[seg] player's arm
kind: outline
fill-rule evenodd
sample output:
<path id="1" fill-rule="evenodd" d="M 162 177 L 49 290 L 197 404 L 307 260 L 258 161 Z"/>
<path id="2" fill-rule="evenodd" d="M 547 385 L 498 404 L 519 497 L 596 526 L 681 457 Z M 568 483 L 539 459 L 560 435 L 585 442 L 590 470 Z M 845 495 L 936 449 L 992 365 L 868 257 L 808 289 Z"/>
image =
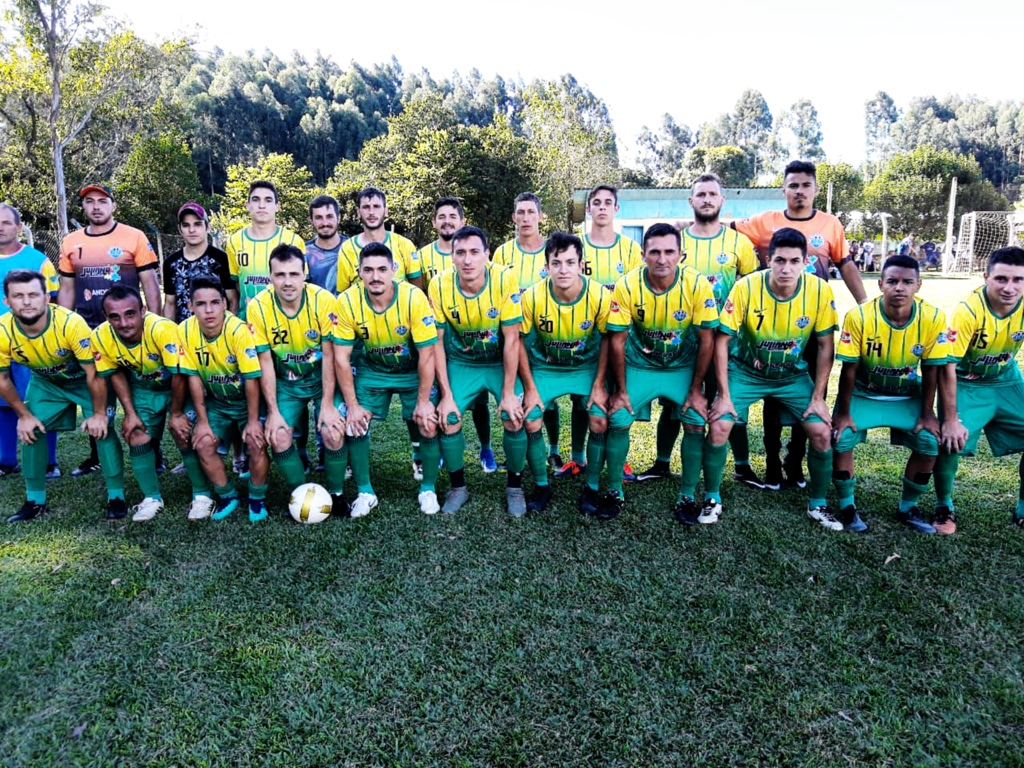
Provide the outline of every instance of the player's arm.
<path id="1" fill-rule="evenodd" d="M 528 335 L 519 345 L 519 362 L 518 375 L 523 388 L 523 409 L 524 417 L 530 413 L 536 405 L 543 412 L 545 406 L 539 395 L 529 362 L 527 349 L 529 341 Z"/>
<path id="2" fill-rule="evenodd" d="M 522 426 L 523 416 L 523 406 L 515 392 L 515 387 L 519 365 L 519 354 L 520 342 L 519 338 L 520 322 L 516 322 L 500 326 L 503 337 L 503 378 L 502 397 L 499 408 L 503 416 L 507 415 L 507 420 L 516 431 Z"/>
<path id="3" fill-rule="evenodd" d="M 703 391 L 703 383 L 716 350 L 715 329 L 702 327 L 696 330 L 698 334 L 698 346 L 691 385 L 686 397 L 680 409 L 680 413 L 685 414 L 687 410 L 691 408 L 707 421 L 708 417 L 708 403 Z"/>
<path id="4" fill-rule="evenodd" d="M 150 268 L 148 269 L 143 269 L 138 272 L 140 284 L 145 298 L 147 309 L 156 313 L 161 306 L 160 299 L 160 289 L 156 268 Z"/>
<path id="5" fill-rule="evenodd" d="M 716 330 L 714 337 L 714 362 L 718 393 L 709 413 L 709 421 L 715 421 L 728 414 L 738 419 L 738 415 L 732 403 L 728 379 L 729 357 L 729 349 L 733 336 L 721 330 Z"/>
<path id="6" fill-rule="evenodd" d="M 944 416 L 940 430 L 942 447 L 949 453 L 955 453 L 963 449 L 969 434 L 967 429 L 961 422 L 958 414 L 957 391 L 956 362 L 950 362 L 940 367 L 939 395 Z"/>
<path id="7" fill-rule="evenodd" d="M 184 412 L 184 407 L 189 389 L 189 375 L 176 372 L 172 378 L 170 415 L 169 420 L 169 426 L 173 436 L 177 440 L 179 445 L 188 446 L 191 430 L 191 426 Z"/>
<path id="8" fill-rule="evenodd" d="M 595 377 L 587 403 L 587 409 L 595 405 L 607 415 L 609 411 L 609 394 L 607 388 L 607 374 L 609 363 L 611 341 L 609 333 L 602 333 L 597 366 Z"/>
<path id="9" fill-rule="evenodd" d="M 439 400 L 437 408 L 438 422 L 446 432 L 454 432 L 461 421 L 461 414 L 454 400 L 447 371 L 447 358 L 444 343 L 444 335 L 446 331 L 445 326 L 439 323 L 437 327 L 438 341 L 434 348 L 435 362 L 435 377 L 439 392 Z M 449 421 L 454 414 L 454 422 Z"/>
<path id="10" fill-rule="evenodd" d="M 624 407 L 631 415 L 634 413 L 626 385 L 625 358 L 625 352 L 628 330 L 621 330 L 609 328 L 610 341 L 609 356 L 611 369 L 616 383 L 616 392 L 611 398 L 609 404 L 609 414 Z"/>
<path id="11" fill-rule="evenodd" d="M 266 449 L 266 441 L 263 426 L 260 422 L 260 416 L 261 384 L 253 378 L 244 378 L 244 390 L 247 408 L 247 423 L 242 436 L 252 454 Z"/>
<path id="12" fill-rule="evenodd" d="M 161 315 L 173 322 L 177 322 L 176 313 L 176 295 L 172 293 L 165 294 Z"/>
<path id="13" fill-rule="evenodd" d="M 119 403 L 121 403 L 124 413 L 121 429 L 123 439 L 128 443 L 133 432 L 139 431 L 145 433 L 145 427 L 134 406 L 130 385 L 128 379 L 123 370 L 117 370 L 109 375 L 109 382 Z"/>
<path id="14" fill-rule="evenodd" d="M 856 265 L 852 260 L 848 259 L 837 266 L 844 282 L 859 305 L 867 302 L 867 296 L 865 291 L 861 274 Z"/>
<path id="15" fill-rule="evenodd" d="M 436 435 L 437 411 L 431 400 L 431 393 L 434 386 L 436 361 L 434 348 L 438 345 L 435 343 L 429 346 L 419 349 L 419 356 L 417 368 L 418 376 L 418 392 L 417 403 L 412 417 L 419 427 L 431 436 Z"/>
<path id="16" fill-rule="evenodd" d="M 353 436 L 361 436 L 367 433 L 372 416 L 370 412 L 361 407 L 357 399 L 351 364 L 351 354 L 353 347 L 347 344 L 335 344 L 334 362 L 336 379 L 347 407 L 347 432 Z"/>
<path id="17" fill-rule="evenodd" d="M 45 429 L 41 421 L 32 414 L 20 396 L 10 376 L 10 368 L 0 369 L 0 396 L 18 416 L 17 432 L 18 438 L 22 443 L 29 444 L 34 443 L 39 434 L 45 434 Z"/>
<path id="18" fill-rule="evenodd" d="M 321 365 L 322 387 L 322 396 L 318 428 L 321 432 L 326 431 L 337 431 L 340 436 L 344 438 L 344 420 L 334 403 L 334 397 L 337 390 L 337 380 L 334 362 L 335 352 L 335 345 L 329 340 L 323 340 L 321 344 L 322 361 Z"/>
<path id="19" fill-rule="evenodd" d="M 859 363 L 844 359 L 840 374 L 838 391 L 832 415 L 832 434 L 834 443 L 847 428 L 856 433 L 857 427 L 851 416 L 850 409 L 852 396 L 856 379 L 856 374 Z"/>
<path id="20" fill-rule="evenodd" d="M 96 371 L 94 365 L 83 365 L 86 375 L 86 381 L 92 401 L 93 414 L 84 420 L 80 429 L 96 439 L 104 439 L 107 434 L 107 396 L 108 392 L 106 382 Z"/>
<path id="21" fill-rule="evenodd" d="M 922 387 L 921 412 L 913 430 L 914 435 L 924 430 L 934 435 L 937 439 L 941 439 L 940 427 L 934 411 L 935 400 L 938 388 L 940 366 L 934 365 L 921 365 Z"/>
<path id="22" fill-rule="evenodd" d="M 215 435 L 210 424 L 207 410 L 205 406 L 205 387 L 201 375 L 188 375 L 188 390 L 197 415 L 195 425 L 192 431 L 192 444 L 194 449 L 199 451 L 204 442 L 211 441 L 215 447 L 219 441 L 219 437 Z"/>
<path id="23" fill-rule="evenodd" d="M 61 306 L 73 310 L 75 298 L 75 277 L 62 272 L 61 277 L 60 286 L 58 290 L 57 303 Z"/>
<path id="24" fill-rule="evenodd" d="M 816 367 L 816 375 L 812 397 L 807 409 L 801 419 L 806 420 L 809 415 L 817 415 L 825 425 L 830 427 L 831 421 L 831 415 L 825 399 L 830 375 L 835 360 L 835 346 L 834 331 L 817 334 L 818 356 Z"/>

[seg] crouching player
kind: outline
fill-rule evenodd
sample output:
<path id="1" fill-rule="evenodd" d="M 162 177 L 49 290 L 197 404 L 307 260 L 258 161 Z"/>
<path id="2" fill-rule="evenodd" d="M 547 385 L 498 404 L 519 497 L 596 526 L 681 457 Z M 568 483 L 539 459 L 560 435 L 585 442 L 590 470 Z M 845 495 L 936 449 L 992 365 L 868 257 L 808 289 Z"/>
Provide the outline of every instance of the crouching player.
<path id="1" fill-rule="evenodd" d="M 191 309 L 193 316 L 179 325 L 182 348 L 179 357 L 179 374 L 187 377 L 187 391 L 192 405 L 186 407 L 181 387 L 175 392 L 172 407 L 171 429 L 179 445 L 190 444 L 198 456 L 206 475 L 213 484 L 218 498 L 212 519 L 219 520 L 228 516 L 239 505 L 235 488 L 229 484 L 223 463 L 216 451 L 219 444 L 230 440 L 233 429 L 238 429 L 248 449 L 250 462 L 249 493 L 249 518 L 252 523 L 266 519 L 265 498 L 269 465 L 263 426 L 260 417 L 260 368 L 255 344 L 248 326 L 237 317 L 227 312 L 227 301 L 224 288 L 217 278 L 201 275 L 191 281 Z M 198 508 L 194 505 L 188 516 L 192 520 L 208 517 L 211 510 Z M 183 452 L 183 458 L 187 467 L 191 457 Z"/>
<path id="2" fill-rule="evenodd" d="M 808 456 L 810 498 L 806 514 L 828 529 L 841 530 L 843 525 L 827 510 L 826 498 L 832 467 L 830 414 L 825 399 L 829 375 L 834 361 L 834 333 L 838 323 L 832 291 L 826 282 L 807 272 L 807 240 L 801 232 L 784 227 L 773 234 L 768 249 L 768 270 L 757 272 L 736 282 L 723 309 L 715 350 L 715 368 L 719 390 L 710 414 L 712 423 L 704 450 L 705 503 L 700 522 L 715 523 L 722 511 L 720 484 L 727 453 L 727 440 L 735 421 L 746 421 L 750 405 L 767 397 L 774 398 L 791 418 L 801 423 L 812 446 Z M 818 345 L 817 376 L 812 382 L 803 353 L 808 344 Z M 737 338 L 730 355 L 731 337 Z"/>
<path id="3" fill-rule="evenodd" d="M 839 497 L 840 519 L 843 525 L 854 532 L 868 529 L 855 505 L 854 447 L 865 440 L 870 428 L 888 427 L 896 433 L 896 441 L 912 449 L 902 479 L 903 490 L 896 519 L 923 534 L 937 531 L 921 514 L 917 502 L 928 485 L 938 452 L 940 431 L 934 408 L 941 368 L 946 364 L 949 350 L 944 313 L 927 302 L 915 298 L 921 284 L 917 260 L 908 256 L 894 256 L 885 261 L 879 283 L 883 295 L 850 311 L 845 317 L 837 354 L 843 364 L 833 418 L 835 445 L 833 481 Z M 955 386 L 949 377 L 941 377 L 946 387 Z"/>
<path id="4" fill-rule="evenodd" d="M 582 241 L 574 235 L 555 232 L 550 235 L 545 246 L 548 276 L 521 294 L 522 316 L 519 373 L 524 392 L 523 406 L 527 436 L 527 459 L 537 485 L 536 493 L 527 504 L 528 511 L 543 511 L 553 496 L 548 481 L 542 419 L 546 406 L 560 396 L 571 395 L 575 405 L 585 406 L 589 419 L 590 437 L 587 466 L 595 468 L 598 477 L 590 478 L 595 487 L 601 471 L 607 427 L 608 393 L 606 383 L 608 340 L 605 334 L 612 296 L 601 284 L 581 275 Z"/>
<path id="5" fill-rule="evenodd" d="M 1008 247 L 994 251 L 989 257 L 984 285 L 975 290 L 956 307 L 949 328 L 950 358 L 955 364 L 957 409 L 960 421 L 969 435 L 960 455 L 973 456 L 982 430 L 986 433 L 992 454 L 998 457 L 1024 452 L 1024 381 L 1015 358 L 1024 340 L 1024 248 Z M 952 492 L 960 456 L 954 451 L 942 451 L 935 466 L 936 508 L 932 523 L 939 532 L 955 532 L 955 519 Z M 1024 454 L 1019 469 L 1021 482 L 1018 501 L 1011 519 L 1017 527 L 1024 529 Z"/>

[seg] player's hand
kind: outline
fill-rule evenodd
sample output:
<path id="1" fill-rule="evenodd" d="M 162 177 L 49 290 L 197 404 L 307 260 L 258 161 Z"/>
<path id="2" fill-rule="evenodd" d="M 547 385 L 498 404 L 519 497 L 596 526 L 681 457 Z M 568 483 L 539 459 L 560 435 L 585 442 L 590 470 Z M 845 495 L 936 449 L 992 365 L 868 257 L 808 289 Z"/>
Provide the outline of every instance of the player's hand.
<path id="1" fill-rule="evenodd" d="M 964 449 L 969 433 L 959 419 L 959 418 L 946 419 L 942 424 L 941 431 L 941 443 L 943 448 L 949 453 L 956 453 Z"/>
<path id="2" fill-rule="evenodd" d="M 522 425 L 524 418 L 524 409 L 519 397 L 514 395 L 505 395 L 498 404 L 499 410 L 502 420 L 511 426 L 513 431 L 518 431 Z"/>
<path id="3" fill-rule="evenodd" d="M 586 404 L 586 409 L 589 411 L 595 404 L 607 417 L 609 405 L 609 394 L 604 381 L 595 380 L 591 390 L 590 395 Z"/>
<path id="4" fill-rule="evenodd" d="M 437 408 L 437 414 L 438 422 L 446 434 L 453 434 L 458 428 L 461 422 L 462 417 L 453 399 L 449 394 L 440 399 Z M 454 414 L 455 418 L 454 423 L 451 422 L 450 416 Z"/>
<path id="5" fill-rule="evenodd" d="M 264 426 L 258 419 L 250 419 L 246 424 L 242 432 L 242 437 L 251 455 L 265 450 L 267 444 Z"/>
<path id="6" fill-rule="evenodd" d="M 852 432 L 856 433 L 858 429 L 850 413 L 834 413 L 832 420 L 832 442 L 834 446 L 848 428 Z"/>
<path id="7" fill-rule="evenodd" d="M 131 414 L 126 414 L 122 422 L 121 429 L 122 436 L 126 443 L 130 443 L 130 438 L 133 433 L 137 431 L 146 433 L 145 426 L 136 412 Z"/>
<path id="8" fill-rule="evenodd" d="M 706 397 L 701 389 L 694 389 L 692 387 L 680 408 L 679 413 L 681 418 L 691 409 L 697 413 L 707 422 L 709 418 L 708 403 Z"/>
<path id="9" fill-rule="evenodd" d="M 188 446 L 192 428 L 187 416 L 183 413 L 172 413 L 169 422 L 169 427 L 176 444 L 180 446 Z"/>
<path id="10" fill-rule="evenodd" d="M 273 413 L 268 413 L 264 429 L 265 441 L 271 445 L 275 444 L 273 437 L 280 431 L 287 431 L 290 438 L 292 432 L 292 428 L 284 419 L 279 410 Z"/>
<path id="11" fill-rule="evenodd" d="M 95 439 L 104 439 L 107 434 L 108 420 L 105 412 L 94 414 L 85 419 L 81 426 L 81 431 L 85 432 Z"/>
<path id="12" fill-rule="evenodd" d="M 534 407 L 539 408 L 542 414 L 545 409 L 545 405 L 540 398 L 538 390 L 535 388 L 530 391 L 525 393 L 522 404 L 522 409 L 524 416 L 530 415 Z"/>
<path id="13" fill-rule="evenodd" d="M 821 398 L 812 396 L 808 408 L 804 411 L 801 420 L 806 422 L 810 416 L 814 415 L 818 416 L 827 427 L 831 427 L 831 414 L 825 401 Z"/>
<path id="14" fill-rule="evenodd" d="M 343 438 L 345 433 L 345 421 L 340 412 L 331 402 L 321 404 L 320 415 L 317 428 L 320 432 L 332 434 L 339 438 Z"/>
<path id="15" fill-rule="evenodd" d="M 46 431 L 41 421 L 31 414 L 28 416 L 19 418 L 17 425 L 17 432 L 19 440 L 24 444 L 33 444 L 40 435 L 45 434 Z"/>
<path id="16" fill-rule="evenodd" d="M 431 436 L 435 433 L 438 418 L 435 406 L 430 402 L 429 398 L 419 398 L 413 413 L 413 419 L 423 433 L 427 436 Z"/>
<path id="17" fill-rule="evenodd" d="M 208 420 L 200 420 L 195 425 L 191 437 L 193 447 L 197 452 L 203 449 L 203 446 L 209 443 L 215 448 L 219 443 L 219 439 L 214 433 Z"/>
<path id="18" fill-rule="evenodd" d="M 368 433 L 372 415 L 370 412 L 357 403 L 348 408 L 348 416 L 346 420 L 346 432 L 349 436 L 356 437 L 360 437 Z"/>
<path id="19" fill-rule="evenodd" d="M 712 405 L 709 415 L 709 423 L 720 419 L 727 415 L 731 415 L 738 422 L 738 414 L 734 407 L 730 398 L 719 395 Z"/>
<path id="20" fill-rule="evenodd" d="M 912 434 L 918 434 L 922 431 L 926 431 L 933 435 L 937 440 L 941 440 L 941 432 L 939 423 L 934 413 L 930 412 L 920 416 L 916 422 Z"/>
<path id="21" fill-rule="evenodd" d="M 613 395 L 610 399 L 607 412 L 609 416 L 624 407 L 630 415 L 635 415 L 628 392 L 621 390 Z"/>

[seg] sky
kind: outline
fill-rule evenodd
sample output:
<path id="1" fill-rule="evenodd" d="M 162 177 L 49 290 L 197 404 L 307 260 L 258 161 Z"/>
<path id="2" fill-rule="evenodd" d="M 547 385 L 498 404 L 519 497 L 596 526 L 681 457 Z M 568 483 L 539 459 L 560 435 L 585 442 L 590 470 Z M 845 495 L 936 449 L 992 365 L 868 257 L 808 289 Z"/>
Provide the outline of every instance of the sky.
<path id="1" fill-rule="evenodd" d="M 818 110 L 828 160 L 858 164 L 864 157 L 863 102 L 885 89 L 903 110 L 914 96 L 974 95 L 991 100 L 1022 100 L 1019 42 L 1024 14 L 1019 1 L 994 0 L 911 2 L 904 0 L 820 1 L 780 13 L 781 4 L 754 0 L 685 3 L 648 0 L 615 3 L 523 0 L 492 5 L 464 0 L 449 0 L 443 4 L 395 0 L 379 3 L 276 3 L 182 0 L 172 3 L 140 3 L 136 0 L 106 0 L 107 8 L 149 39 L 185 32 L 195 37 L 200 51 L 218 47 L 231 53 L 269 49 L 285 59 L 295 50 L 309 57 L 318 49 L 342 65 L 384 62 L 394 55 L 406 72 L 427 68 L 436 78 L 477 69 L 486 77 L 554 78 L 568 71 L 608 104 L 617 134 L 622 165 L 635 165 L 635 138 L 645 124 L 655 129 L 666 111 L 693 130 L 732 108 L 745 88 L 759 89 L 776 117 L 800 98 L 809 98 Z"/>

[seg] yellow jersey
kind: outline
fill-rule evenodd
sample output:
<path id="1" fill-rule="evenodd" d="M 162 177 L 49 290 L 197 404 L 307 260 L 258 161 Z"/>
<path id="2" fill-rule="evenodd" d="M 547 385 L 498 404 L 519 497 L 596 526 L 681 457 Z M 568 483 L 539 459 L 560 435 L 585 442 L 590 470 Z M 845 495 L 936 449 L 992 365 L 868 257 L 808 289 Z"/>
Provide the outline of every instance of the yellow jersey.
<path id="1" fill-rule="evenodd" d="M 452 266 L 452 253 L 444 253 L 438 247 L 438 241 L 436 240 L 417 251 L 415 257 L 419 263 L 421 272 L 424 277 L 425 287 L 429 287 L 429 283 L 439 274 Z"/>
<path id="2" fill-rule="evenodd" d="M 945 365 L 950 351 L 946 333 L 946 318 L 943 312 L 929 303 L 920 299 L 914 301 L 910 318 L 905 325 L 898 327 L 892 324 L 883 312 L 883 298 L 880 296 L 849 311 L 845 317 L 836 355 L 843 362 L 858 363 L 855 390 L 862 395 L 879 399 L 903 399 L 921 395 L 921 365 Z"/>
<path id="3" fill-rule="evenodd" d="M 697 329 L 718 327 L 719 319 L 712 289 L 707 280 L 693 269 L 680 266 L 671 285 L 663 292 L 654 291 L 649 282 L 647 266 L 636 269 L 621 278 L 615 285 L 607 327 L 610 332 L 628 331 L 625 348 L 626 363 L 632 367 L 652 369 L 679 368 L 692 365 L 698 345 Z"/>
<path id="4" fill-rule="evenodd" d="M 460 288 L 458 274 L 454 268 L 441 273 L 430 285 L 429 294 L 438 325 L 444 332 L 444 348 L 449 360 L 474 363 L 501 363 L 503 346 L 502 326 L 518 325 L 522 320 L 520 305 L 520 288 L 512 272 L 494 262 L 488 264 L 484 285 L 477 294 L 467 295 Z"/>
<path id="5" fill-rule="evenodd" d="M 523 250 L 515 238 L 501 245 L 492 258 L 493 262 L 509 269 L 514 276 L 521 292 L 548 276 L 545 253 L 546 241 L 538 251 L 531 252 Z"/>
<path id="6" fill-rule="evenodd" d="M 226 313 L 221 333 L 213 339 L 206 339 L 195 315 L 178 325 L 182 344 L 178 365 L 179 373 L 198 376 L 203 380 L 206 396 L 217 400 L 238 402 L 245 399 L 244 379 L 259 378 L 261 374 L 255 343 L 247 324 L 230 313 Z"/>
<path id="7" fill-rule="evenodd" d="M 390 249 L 396 265 L 395 280 L 399 282 L 420 277 L 422 273 L 419 261 L 419 255 L 414 244 L 405 237 L 387 231 L 383 244 Z M 337 292 L 339 294 L 351 287 L 359 278 L 358 272 L 360 251 L 368 243 L 360 242 L 360 234 L 347 239 L 339 248 L 338 259 Z"/>
<path id="8" fill-rule="evenodd" d="M 522 324 L 520 330 L 531 364 L 540 367 L 574 367 L 597 366 L 602 335 L 606 333 L 612 295 L 597 282 L 584 277 L 579 295 L 572 301 L 564 303 L 555 298 L 551 279 L 547 278 L 523 292 L 521 298 Z"/>
<path id="9" fill-rule="evenodd" d="M 623 276 L 644 264 L 642 248 L 633 240 L 620 234 L 611 246 L 599 246 L 592 244 L 587 235 L 583 239 L 584 250 L 580 264 L 582 274 L 596 281 L 609 291 L 613 290 L 617 281 Z"/>
<path id="10" fill-rule="evenodd" d="M 737 279 L 753 272 L 760 267 L 752 242 L 743 234 L 722 224 L 719 234 L 712 237 L 702 237 L 691 234 L 690 229 L 685 229 L 681 234 L 683 255 L 683 260 L 686 265 L 695 269 L 707 278 L 713 289 L 720 310 Z"/>
<path id="11" fill-rule="evenodd" d="M 396 282 L 394 297 L 387 308 L 378 313 L 372 306 L 361 282 L 346 290 L 337 299 L 337 321 L 334 335 L 335 343 L 347 346 L 361 345 L 361 353 L 358 376 L 365 370 L 382 374 L 411 373 L 418 369 L 420 350 L 436 343 L 437 333 L 434 316 L 425 294 L 417 287 L 405 282 Z"/>
<path id="12" fill-rule="evenodd" d="M 132 386 L 155 391 L 170 391 L 173 376 L 177 371 L 181 345 L 177 324 L 153 312 L 147 312 L 144 317 L 142 338 L 137 344 L 129 346 L 117 334 L 109 322 L 104 322 L 93 331 L 91 341 L 97 374 L 106 377 L 121 369 L 127 369 Z"/>
<path id="13" fill-rule="evenodd" d="M 1015 359 L 1024 339 L 1024 300 L 1019 301 L 1016 307 L 1007 315 L 1003 317 L 996 315 L 988 301 L 984 285 L 975 290 L 956 307 L 947 334 L 950 346 L 949 360 L 957 362 L 957 378 L 966 381 L 982 381 L 988 384 L 1012 384 L 1021 380 L 1021 374 Z"/>
<path id="14" fill-rule="evenodd" d="M 721 331 L 737 337 L 737 343 L 731 346 L 731 359 L 741 368 L 758 376 L 769 379 L 788 379 L 807 370 L 803 354 L 808 343 L 815 343 L 813 337 L 835 333 L 838 321 L 832 290 L 825 281 L 807 272 L 801 274 L 796 291 L 787 299 L 778 299 L 771 292 L 768 271 L 758 271 L 736 282 L 721 312 Z"/>
<path id="15" fill-rule="evenodd" d="M 94 364 L 89 326 L 81 316 L 61 306 L 51 304 L 47 306 L 48 318 L 45 328 L 38 335 L 29 336 L 23 330 L 12 312 L 0 317 L 0 370 L 9 371 L 12 360 L 30 369 L 32 373 L 55 383 L 84 380 L 85 372 L 82 366 Z"/>
<path id="16" fill-rule="evenodd" d="M 289 316 L 281 306 L 273 286 L 262 293 L 250 303 L 247 319 L 258 353 L 271 351 L 276 378 L 310 394 L 320 391 L 322 372 L 322 343 L 332 341 L 335 321 L 335 299 L 329 291 L 311 284 L 306 284 L 301 295 L 300 305 L 294 316 Z"/>
<path id="17" fill-rule="evenodd" d="M 293 245 L 305 253 L 305 243 L 298 235 L 281 226 L 269 239 L 255 240 L 249 236 L 248 228 L 244 227 L 230 236 L 225 249 L 228 255 L 229 271 L 240 292 L 239 317 L 245 319 L 248 303 L 270 285 L 269 270 L 269 255 L 278 246 L 282 244 Z"/>

